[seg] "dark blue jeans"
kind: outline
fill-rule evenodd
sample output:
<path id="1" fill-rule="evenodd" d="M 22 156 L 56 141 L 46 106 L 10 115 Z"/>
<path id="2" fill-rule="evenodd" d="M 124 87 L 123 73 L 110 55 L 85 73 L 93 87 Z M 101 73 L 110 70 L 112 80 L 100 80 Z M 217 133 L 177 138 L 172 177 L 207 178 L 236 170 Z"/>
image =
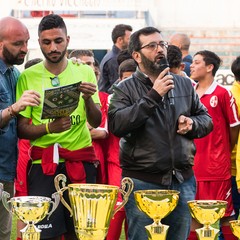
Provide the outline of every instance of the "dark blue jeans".
<path id="1" fill-rule="evenodd" d="M 178 204 L 174 211 L 160 222 L 164 224 L 169 226 L 169 228 L 167 236 L 167 240 L 186 240 L 189 234 L 190 230 L 191 220 L 191 216 L 188 208 L 187 201 L 194 200 L 196 192 L 196 182 L 194 176 L 189 179 L 185 181 L 181 184 L 174 178 L 171 186 L 169 187 L 162 185 L 155 184 L 141 181 L 137 179 L 132 179 L 134 183 L 134 188 L 125 207 L 126 212 L 127 216 L 128 226 L 128 240 L 146 240 L 148 239 L 146 231 L 145 226 L 152 224 L 153 220 L 149 218 L 146 214 L 140 211 L 137 206 L 134 197 L 134 191 L 140 190 L 161 189 L 166 189 L 177 190 L 180 192 L 180 196 Z"/>

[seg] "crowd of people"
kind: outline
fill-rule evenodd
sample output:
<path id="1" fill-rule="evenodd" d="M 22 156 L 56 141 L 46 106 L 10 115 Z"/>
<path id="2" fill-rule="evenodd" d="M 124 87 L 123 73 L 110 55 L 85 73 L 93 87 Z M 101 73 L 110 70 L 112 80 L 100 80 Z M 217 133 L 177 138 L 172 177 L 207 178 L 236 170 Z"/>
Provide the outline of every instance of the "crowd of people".
<path id="1" fill-rule="evenodd" d="M 152 219 L 139 210 L 135 202 L 134 190 L 167 189 L 176 190 L 180 192 L 178 205 L 170 215 L 163 219 L 162 223 L 169 225 L 167 240 L 198 240 L 196 230 L 201 225 L 191 217 L 187 202 L 191 200 L 222 200 L 227 201 L 226 213 L 220 222 L 221 233 L 218 239 L 236 240 L 229 226 L 229 221 L 238 218 L 240 202 L 240 178 L 239 173 L 240 145 L 238 144 L 240 121 L 239 106 L 240 56 L 233 62 L 231 68 L 236 80 L 230 91 L 220 85 L 213 79 L 221 64 L 221 59 L 214 52 L 204 49 L 191 56 L 189 52 L 190 39 L 185 33 L 175 33 L 166 42 L 160 30 L 154 27 L 145 27 L 134 31 L 130 25 L 122 24 L 116 25 L 112 31 L 113 47 L 99 63 L 91 49 L 75 49 L 68 54 L 68 45 L 70 41 L 64 19 L 56 14 L 48 14 L 41 19 L 38 28 L 39 45 L 44 58 L 32 59 L 25 64 L 25 69 L 20 73 L 15 65 L 23 64 L 28 50 L 29 33 L 27 27 L 15 17 L 0 18 L 0 182 L 11 197 L 16 196 L 43 196 L 50 197 L 55 192 L 54 179 L 60 172 L 67 176 L 67 183 L 95 183 L 119 186 L 123 177 L 130 177 L 135 185 L 126 205 L 111 220 L 106 240 L 119 240 L 123 228 L 127 240 L 148 240 L 145 226 L 152 223 Z M 68 85 L 77 83 L 81 93 L 78 106 L 70 115 L 53 119 L 42 119 L 44 89 Z M 73 221 L 66 207 L 60 204 L 49 220 L 45 219 L 35 225 L 41 229 L 41 239 L 56 240 L 76 240 Z M 10 240 L 12 225 L 12 217 L 0 201 L 0 240 Z M 25 225 L 18 220 L 17 240 L 21 239 L 20 229 Z M 119 193 L 116 205 L 122 203 L 122 197 Z"/>

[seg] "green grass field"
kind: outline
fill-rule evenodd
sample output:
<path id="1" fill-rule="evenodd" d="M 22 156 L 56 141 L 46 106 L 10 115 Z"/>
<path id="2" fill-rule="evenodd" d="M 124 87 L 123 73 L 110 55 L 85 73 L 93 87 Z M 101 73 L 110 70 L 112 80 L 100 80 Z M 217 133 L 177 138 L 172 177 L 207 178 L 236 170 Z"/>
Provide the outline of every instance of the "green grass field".
<path id="1" fill-rule="evenodd" d="M 16 240 L 16 217 L 13 217 L 13 225 L 12 229 L 11 240 Z M 125 240 L 126 238 L 125 239 L 125 234 L 123 230 L 121 236 L 119 240 Z M 218 222 L 212 227 L 217 228 L 218 226 Z"/>

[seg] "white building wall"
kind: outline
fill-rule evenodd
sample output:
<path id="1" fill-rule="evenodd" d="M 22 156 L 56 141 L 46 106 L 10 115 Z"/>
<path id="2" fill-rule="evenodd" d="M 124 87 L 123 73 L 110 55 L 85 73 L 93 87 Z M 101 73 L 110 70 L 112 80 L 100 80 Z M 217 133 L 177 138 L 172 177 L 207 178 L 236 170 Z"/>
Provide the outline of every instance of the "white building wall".
<path id="1" fill-rule="evenodd" d="M 151 0 L 148 5 L 149 6 L 149 10 L 156 25 L 165 28 L 177 29 L 188 28 L 201 28 L 205 29 L 212 28 L 236 28 L 240 27 L 240 16 L 239 12 L 240 2 L 239 0 Z"/>

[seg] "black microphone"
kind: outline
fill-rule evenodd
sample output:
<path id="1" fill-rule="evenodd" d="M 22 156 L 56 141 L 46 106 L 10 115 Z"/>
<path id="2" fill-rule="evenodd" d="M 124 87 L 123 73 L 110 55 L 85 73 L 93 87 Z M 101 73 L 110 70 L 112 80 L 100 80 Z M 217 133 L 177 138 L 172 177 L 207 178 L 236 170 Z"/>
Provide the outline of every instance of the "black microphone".
<path id="1" fill-rule="evenodd" d="M 159 62 L 160 63 L 160 67 L 162 70 L 162 72 L 165 68 L 169 67 L 169 64 L 166 58 L 161 58 Z M 169 104 L 171 105 L 174 105 L 174 93 L 173 89 L 172 89 L 168 91 L 167 96 L 169 100 Z M 165 76 L 170 74 L 169 71 Z"/>

